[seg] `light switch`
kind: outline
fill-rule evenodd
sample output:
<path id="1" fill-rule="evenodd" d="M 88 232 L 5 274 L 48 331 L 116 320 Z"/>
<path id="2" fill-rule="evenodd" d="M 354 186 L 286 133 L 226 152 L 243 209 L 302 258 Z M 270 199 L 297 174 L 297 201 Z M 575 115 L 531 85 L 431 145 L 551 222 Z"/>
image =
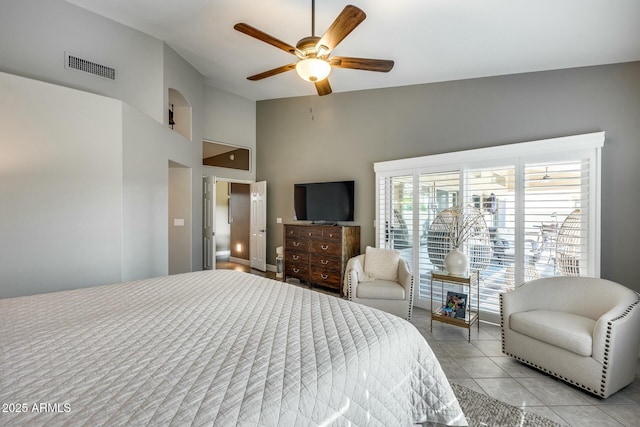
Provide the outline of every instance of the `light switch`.
<path id="1" fill-rule="evenodd" d="M 185 224 L 185 223 L 184 219 L 174 219 L 174 226 L 184 226 Z"/>
<path id="2" fill-rule="evenodd" d="M 282 223 L 282 218 L 278 217 L 276 220 L 277 223 L 280 224 Z"/>

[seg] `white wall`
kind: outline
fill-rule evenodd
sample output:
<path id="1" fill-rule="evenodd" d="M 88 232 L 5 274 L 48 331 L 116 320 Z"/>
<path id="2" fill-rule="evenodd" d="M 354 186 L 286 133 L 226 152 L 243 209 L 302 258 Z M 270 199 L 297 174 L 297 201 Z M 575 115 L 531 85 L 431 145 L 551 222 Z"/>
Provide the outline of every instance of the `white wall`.
<path id="1" fill-rule="evenodd" d="M 4 200 L 27 200 L 36 182 L 46 182 L 51 171 L 63 175 L 72 183 L 66 192 L 55 190 L 54 197 L 80 205 L 85 198 L 90 206 L 78 208 L 81 213 L 94 208 L 93 191 L 104 192 L 104 186 L 95 189 L 93 184 L 118 176 L 119 182 L 108 189 L 117 193 L 117 197 L 108 192 L 98 200 L 109 207 L 99 209 L 96 222 L 90 217 L 77 218 L 64 212 L 54 217 L 48 216 L 47 231 L 37 234 L 43 242 L 35 243 L 31 233 L 10 233 L 11 243 L 0 236 L 0 268 L 9 260 L 14 264 L 6 273 L 1 268 L 0 289 L 14 289 L 16 295 L 168 274 L 168 160 L 192 168 L 191 225 L 191 270 L 200 270 L 202 265 L 201 216 L 202 143 L 205 126 L 211 139 L 219 138 L 236 145 L 246 146 L 253 149 L 253 170 L 236 178 L 252 181 L 255 176 L 255 102 L 212 88 L 204 87 L 200 73 L 162 41 L 60 0 L 22 0 L 18 1 L 0 1 L 0 71 L 42 82 L 54 83 L 60 93 L 77 92 L 71 88 L 81 89 L 88 98 L 104 100 L 99 94 L 115 99 L 96 101 L 96 109 L 103 102 L 113 102 L 119 106 L 117 120 L 113 123 L 107 114 L 102 115 L 99 131 L 87 132 L 92 122 L 82 123 L 74 119 L 75 110 L 65 111 L 65 103 L 53 98 L 36 107 L 36 117 L 51 117 L 57 120 L 40 120 L 41 132 L 50 137 L 31 141 L 32 146 L 15 147 L 16 138 L 3 138 L 0 165 L 15 160 L 16 176 L 24 176 L 23 182 L 10 186 L 2 181 L 2 215 L 10 215 L 11 220 L 2 225 L 2 230 L 9 230 L 7 224 L 15 225 L 19 216 L 24 223 L 41 221 L 42 212 L 17 204 L 21 208 L 4 208 Z M 32 256 L 31 247 L 37 243 L 50 252 L 73 218 L 78 233 L 77 240 L 103 235 L 106 239 L 90 249 L 68 242 L 69 254 L 82 253 L 77 262 L 62 258 L 68 244 L 44 261 L 45 271 L 52 273 L 47 280 L 32 267 L 39 261 Z M 192 142 L 169 129 L 167 107 L 169 87 L 179 90 L 192 107 Z M 77 71 L 64 69 L 64 51 L 117 68 L 116 82 Z M 33 125 L 29 105 L 22 113 L 21 128 L 4 123 L 14 119 L 5 113 L 0 118 L 1 134 Z M 119 152 L 119 160 L 114 163 L 109 160 L 115 152 L 102 153 L 103 149 L 83 151 L 95 141 L 102 141 L 113 133 L 118 139 L 104 146 Z M 66 153 L 76 140 L 67 138 L 66 131 L 74 135 L 75 130 L 88 135 L 81 152 Z M 13 108 L 2 93 L 3 110 Z M 68 166 L 75 159 L 84 166 Z M 28 166 L 26 158 L 39 160 Z M 117 220 L 111 218 L 112 211 L 118 211 Z M 80 171 L 94 174 L 89 178 L 84 177 Z M 92 176 L 104 170 L 100 178 Z M 34 153 L 46 153 L 42 158 Z M 115 258 L 111 250 L 119 251 Z M 2 255 L 12 252 L 10 258 Z"/>
<path id="2" fill-rule="evenodd" d="M 0 268 L 0 297 L 10 297 L 120 281 L 122 277 L 122 115 L 121 102 L 112 99 L 0 72 L 0 154 Z"/>
<path id="3" fill-rule="evenodd" d="M 203 138 L 209 141 L 249 148 L 251 149 L 251 171 L 246 171 L 216 167 L 204 166 L 204 175 L 242 181 L 255 181 L 256 173 L 256 102 L 204 84 L 204 115 L 206 119 L 203 124 Z"/>
<path id="4" fill-rule="evenodd" d="M 169 259 L 177 260 L 172 272 L 191 271 L 193 234 L 200 240 L 201 228 L 198 215 L 192 215 L 192 204 L 202 203 L 191 194 L 192 176 L 190 166 L 180 170 L 172 204 L 169 203 L 169 153 L 193 163 L 193 145 L 178 134 L 144 114 L 120 101 L 81 91 L 0 72 L 0 92 L 6 102 L 0 103 L 0 201 L 0 237 L 0 298 L 40 293 L 163 275 L 169 273 Z M 173 256 L 169 256 L 169 223 L 174 217 L 185 218 L 185 224 L 174 237 Z M 175 211 L 169 216 L 170 207 Z"/>
<path id="5" fill-rule="evenodd" d="M 0 4 L 0 70 L 10 73 L 80 89 L 122 100 L 162 123 L 167 103 L 163 101 L 163 42 L 157 39 L 61 0 L 2 0 Z M 112 81 L 86 73 L 64 68 L 64 51 L 116 69 L 116 80 Z"/>
<path id="6" fill-rule="evenodd" d="M 191 107 L 192 133 L 191 141 L 174 131 L 175 136 L 169 144 L 168 149 L 168 159 L 185 166 L 191 168 L 192 189 L 191 224 L 190 228 L 191 236 L 191 262 L 192 270 L 202 270 L 202 263 L 202 148 L 203 106 L 203 76 L 165 43 L 164 48 L 164 105 L 168 105 L 169 93 L 169 87 L 177 90 L 186 100 Z M 168 129 L 168 111 L 164 123 Z"/>
<path id="7" fill-rule="evenodd" d="M 192 179 L 192 172 L 191 168 L 184 167 L 173 162 L 169 162 L 169 204 L 168 208 L 169 216 L 169 225 L 168 229 L 169 239 L 169 251 L 168 255 L 169 265 L 169 274 L 185 273 L 191 271 L 191 229 L 192 225 L 191 216 L 191 206 L 190 202 L 192 197 L 191 185 Z"/>
<path id="8" fill-rule="evenodd" d="M 168 143 L 176 137 L 173 132 L 144 114 L 125 104 L 123 112 L 123 280 L 133 280 L 164 275 L 168 274 L 168 167 Z"/>

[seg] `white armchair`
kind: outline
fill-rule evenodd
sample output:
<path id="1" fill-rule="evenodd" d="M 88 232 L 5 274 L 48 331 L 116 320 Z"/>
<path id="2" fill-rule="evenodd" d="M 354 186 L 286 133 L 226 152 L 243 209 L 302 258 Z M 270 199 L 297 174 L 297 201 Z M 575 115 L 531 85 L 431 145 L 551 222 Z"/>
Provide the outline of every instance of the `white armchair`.
<path id="1" fill-rule="evenodd" d="M 635 379 L 640 341 L 640 296 L 634 291 L 614 282 L 602 279 L 581 277 L 548 277 L 531 281 L 514 290 L 500 295 L 502 338 L 502 352 L 518 360 L 584 389 L 597 396 L 605 398 L 631 383 Z"/>
<path id="2" fill-rule="evenodd" d="M 390 264 L 382 265 L 377 261 L 381 260 L 377 255 L 384 252 L 379 251 L 397 252 L 392 250 L 367 248 L 367 254 L 362 254 L 350 259 L 347 265 L 345 277 L 346 294 L 349 300 L 385 311 L 410 321 L 413 304 L 413 276 L 409 269 L 407 262 L 399 258 L 399 254 Z M 391 275 L 382 273 L 383 278 L 370 274 L 378 268 L 394 271 Z M 369 267 L 367 269 L 367 256 L 371 257 Z M 376 251 L 375 256 L 371 254 L 370 249 Z"/>

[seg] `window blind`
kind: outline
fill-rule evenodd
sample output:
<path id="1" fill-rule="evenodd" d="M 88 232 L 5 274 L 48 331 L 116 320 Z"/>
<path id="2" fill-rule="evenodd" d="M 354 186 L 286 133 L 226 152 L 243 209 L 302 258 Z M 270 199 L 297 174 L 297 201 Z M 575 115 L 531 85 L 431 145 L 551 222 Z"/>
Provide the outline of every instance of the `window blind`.
<path id="1" fill-rule="evenodd" d="M 482 319 L 499 322 L 499 295 L 531 279 L 556 275 L 599 276 L 599 238 L 600 150 L 604 142 L 604 132 L 593 134 L 524 143 L 378 163 L 374 165 L 377 182 L 377 227 L 376 242 L 378 246 L 399 250 L 412 269 L 417 286 L 416 305 L 430 309 L 431 271 L 444 267 L 444 257 L 450 248 L 446 241 L 430 230 L 442 210 L 458 205 L 469 206 L 482 212 L 489 239 L 467 241 L 464 248 L 469 260 L 469 267 L 481 271 L 480 307 Z"/>

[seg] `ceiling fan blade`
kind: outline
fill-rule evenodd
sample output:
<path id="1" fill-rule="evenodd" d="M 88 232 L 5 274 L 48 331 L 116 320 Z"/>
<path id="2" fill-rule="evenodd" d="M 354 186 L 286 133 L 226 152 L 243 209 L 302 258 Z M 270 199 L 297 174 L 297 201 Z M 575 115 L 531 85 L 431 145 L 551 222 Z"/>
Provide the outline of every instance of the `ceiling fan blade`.
<path id="1" fill-rule="evenodd" d="M 292 70 L 296 68 L 296 63 L 285 65 L 277 68 L 260 73 L 246 78 L 249 80 L 254 81 L 259 80 L 279 74 L 288 71 Z"/>
<path id="2" fill-rule="evenodd" d="M 330 64 L 335 67 L 340 68 L 346 68 L 382 72 L 388 72 L 394 67 L 394 61 L 389 60 L 361 58 L 343 57 L 335 56 L 330 59 Z"/>
<path id="3" fill-rule="evenodd" d="M 239 23 L 233 26 L 238 31 L 262 41 L 291 54 L 296 54 L 296 49 L 292 46 L 253 27 L 247 24 L 243 23 Z"/>
<path id="4" fill-rule="evenodd" d="M 323 46 L 327 48 L 330 53 L 338 44 L 366 18 L 366 14 L 360 9 L 352 5 L 347 5 L 340 14 L 323 35 L 318 43 L 317 47 Z"/>
<path id="5" fill-rule="evenodd" d="M 327 95 L 331 93 L 332 93 L 332 91 L 328 78 L 326 78 L 321 81 L 317 82 L 315 82 L 315 86 L 317 90 L 318 95 L 321 96 Z"/>

